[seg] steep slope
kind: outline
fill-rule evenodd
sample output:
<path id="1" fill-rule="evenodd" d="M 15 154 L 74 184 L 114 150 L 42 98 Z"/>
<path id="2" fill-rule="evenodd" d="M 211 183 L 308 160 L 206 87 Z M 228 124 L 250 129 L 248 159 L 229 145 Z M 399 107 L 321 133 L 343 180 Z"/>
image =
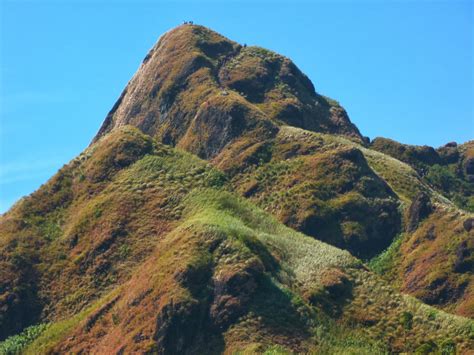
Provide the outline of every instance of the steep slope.
<path id="1" fill-rule="evenodd" d="M 365 258 L 379 254 L 371 264 L 386 280 L 394 284 L 402 291 L 411 294 L 428 303 L 457 314 L 473 317 L 474 282 L 472 258 L 474 254 L 474 214 L 459 209 L 451 202 L 431 188 L 415 170 L 405 163 L 341 137 L 306 131 L 291 127 L 282 127 L 272 148 L 272 159 L 281 159 L 277 164 L 260 162 L 259 166 L 236 175 L 232 180 L 237 191 L 253 200 L 283 222 L 312 236 L 351 251 L 355 255 Z M 323 163 L 312 168 L 300 163 L 298 168 L 293 170 L 287 168 L 308 156 Z M 301 216 L 318 216 L 320 225 L 311 225 L 294 223 Z M 346 159 L 342 165 L 340 159 L 341 153 L 353 152 L 358 159 Z M 330 196 L 317 204 L 311 203 L 320 196 Z M 341 186 L 345 187 L 345 191 L 337 193 Z M 378 253 L 389 245 L 386 252 Z M 357 152 L 366 159 L 361 160 Z M 366 169 L 367 164 L 372 170 Z"/>
<path id="2" fill-rule="evenodd" d="M 359 146 L 355 144 L 345 144 L 329 142 L 322 136 L 284 125 L 274 139 L 261 142 L 267 148 L 258 152 L 253 164 L 246 165 L 235 153 L 231 145 L 220 158 L 212 160 L 217 166 L 231 175 L 234 188 L 244 196 L 250 199 L 277 217 L 280 221 L 293 228 L 331 244 L 348 250 L 354 255 L 366 259 L 374 256 L 388 247 L 399 231 L 401 222 L 401 217 L 396 196 L 387 184 L 371 170 Z"/>
<path id="3" fill-rule="evenodd" d="M 474 214 L 456 207 L 445 196 L 452 198 L 456 206 L 472 211 L 470 204 L 473 194 L 472 175 L 469 166 L 472 155 L 472 141 L 459 145 L 451 143 L 436 150 L 430 147 L 407 146 L 387 139 L 378 138 L 372 142 L 371 147 L 404 161 L 412 167 L 391 160 L 370 150 L 366 150 L 374 168 L 394 189 L 406 201 L 405 216 L 405 230 L 389 249 L 372 262 L 374 269 L 382 274 L 388 280 L 399 286 L 400 290 L 414 295 L 425 302 L 455 313 L 474 318 L 474 284 L 473 280 L 474 230 Z"/>
<path id="4" fill-rule="evenodd" d="M 33 323 L 40 324 L 0 345 L 2 351 L 22 350 L 27 353 L 64 352 L 111 353 L 155 352 L 165 354 L 180 353 L 289 352 L 333 352 L 378 353 L 438 349 L 445 352 L 464 351 L 472 347 L 472 321 L 435 310 L 399 293 L 365 268 L 361 262 L 346 252 L 298 233 L 280 224 L 269 215 L 227 191 L 232 187 L 223 174 L 198 158 L 158 143 L 131 127 L 123 127 L 105 136 L 69 164 L 35 193 L 19 202 L 0 221 L 2 268 L 2 288 L 1 324 L 2 338 Z M 21 313 L 17 310 L 35 304 L 35 311 Z"/>
<path id="5" fill-rule="evenodd" d="M 350 122 L 345 111 L 334 102 L 317 94 L 311 82 L 289 59 L 258 47 L 244 47 L 202 26 L 182 25 L 164 34 L 146 57 L 138 70 L 107 117 L 96 138 L 122 125 L 131 124 L 163 142 L 184 148 L 204 158 L 215 157 L 225 145 L 238 137 L 252 131 L 251 137 L 264 137 L 273 135 L 279 122 L 286 122 L 303 128 L 347 135 L 359 140 L 363 139 L 356 127 Z"/>
<path id="6" fill-rule="evenodd" d="M 381 274 L 387 280 L 398 286 L 400 290 L 411 294 L 429 304 L 437 306 L 454 313 L 470 317 L 474 317 L 474 284 L 473 279 L 474 231 L 472 227 L 474 220 L 474 215 L 440 203 L 431 204 L 425 195 L 419 195 L 410 206 L 407 218 L 407 229 L 394 242 L 387 251 L 376 257 L 371 263 L 373 269 Z M 412 221 L 416 221 L 415 228 L 409 229 Z M 427 205 L 423 206 L 423 200 L 427 201 Z"/>
<path id="7" fill-rule="evenodd" d="M 459 207 L 469 211 L 474 212 L 474 141 L 470 141 L 460 145 L 456 144 L 455 142 L 449 143 L 437 149 L 427 146 L 415 146 L 402 144 L 392 140 L 384 138 L 377 138 L 370 144 L 371 148 L 391 156 L 412 166 L 420 175 L 426 183 L 436 190 L 450 199 Z"/>
<path id="8" fill-rule="evenodd" d="M 162 142 L 180 147 L 212 162 L 234 180 L 235 185 L 244 184 L 262 178 L 253 174 L 266 174 L 266 170 L 286 169 L 287 178 L 282 178 L 272 191 L 260 191 L 253 199 L 281 199 L 280 193 L 291 188 L 293 200 L 285 199 L 285 205 L 274 211 L 284 223 L 339 247 L 343 247 L 364 258 L 373 256 L 387 247 L 398 232 L 400 219 L 393 193 L 370 169 L 361 153 L 355 150 L 326 152 L 326 157 L 308 156 L 302 159 L 304 152 L 291 145 L 290 138 L 279 132 L 284 123 L 310 130 L 344 135 L 360 143 L 364 140 L 343 109 L 334 101 L 317 94 L 308 78 L 287 58 L 261 48 L 241 46 L 202 26 L 183 25 L 165 34 L 152 49 L 106 119 L 96 138 L 124 124 L 131 124 Z M 324 186 L 324 172 L 312 177 L 313 172 L 332 160 L 333 152 L 339 159 L 327 167 L 326 171 L 332 170 L 333 175 L 341 174 L 332 186 Z M 295 156 L 294 162 L 280 162 L 291 155 Z M 251 171 L 263 159 L 267 165 Z M 371 212 L 362 215 L 356 211 L 361 208 Z M 244 195 L 250 196 L 251 192 L 243 191 Z M 323 204 L 327 206 L 318 211 Z"/>

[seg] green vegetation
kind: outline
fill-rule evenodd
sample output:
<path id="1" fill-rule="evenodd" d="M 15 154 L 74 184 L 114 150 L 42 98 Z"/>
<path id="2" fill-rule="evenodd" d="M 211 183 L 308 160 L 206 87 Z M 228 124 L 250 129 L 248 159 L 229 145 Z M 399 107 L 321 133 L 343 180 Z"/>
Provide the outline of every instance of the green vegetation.
<path id="1" fill-rule="evenodd" d="M 24 349 L 44 332 L 48 328 L 48 324 L 45 323 L 31 326 L 23 330 L 20 334 L 12 336 L 0 343 L 0 354 L 5 355 L 13 355 L 22 353 Z"/>
<path id="2" fill-rule="evenodd" d="M 389 275 L 396 270 L 396 265 L 399 261 L 400 255 L 400 250 L 402 243 L 404 235 L 400 233 L 394 240 L 390 246 L 384 251 L 372 259 L 370 261 L 368 264 L 371 270 L 372 270 L 378 274 L 383 276 L 387 279 L 394 278 L 394 275 Z"/>
<path id="3" fill-rule="evenodd" d="M 232 183 L 235 189 L 275 216 L 282 222 L 291 227 L 331 244 L 348 250 L 355 255 L 364 258 L 370 257 L 387 247 L 397 232 L 400 217 L 395 196 L 386 185 L 370 168 L 361 151 L 352 143 L 346 144 L 325 136 L 289 127 L 283 127 L 273 143 L 270 158 L 242 171 L 233 173 Z M 368 213 L 361 213 L 357 211 L 371 211 Z"/>
<path id="4" fill-rule="evenodd" d="M 469 211 L 474 212 L 474 185 L 461 178 L 456 174 L 457 166 L 453 164 L 445 166 L 436 164 L 429 167 L 428 171 L 424 178 L 429 184 L 449 198 L 457 205 L 462 208 Z"/>
<path id="5" fill-rule="evenodd" d="M 92 313 L 104 305 L 108 301 L 109 301 L 116 292 L 112 292 L 96 302 L 92 305 L 81 312 L 67 319 L 53 323 L 47 324 L 31 341 L 26 344 L 26 348 L 23 348 L 22 352 L 26 354 L 30 354 L 32 355 L 40 353 L 49 353 L 53 348 L 53 347 L 82 322 Z"/>
<path id="6" fill-rule="evenodd" d="M 405 145 L 389 139 L 383 138 L 377 138 L 371 143 L 371 148 L 378 151 L 393 157 L 410 165 L 419 173 L 423 181 L 427 183 L 430 187 L 447 197 L 459 207 L 469 211 L 474 212 L 474 201 L 472 196 L 474 195 L 474 187 L 473 180 L 465 168 L 466 163 L 471 159 L 470 147 L 472 143 L 469 142 L 462 146 L 452 145 L 447 145 L 436 150 L 427 146 L 417 146 Z"/>

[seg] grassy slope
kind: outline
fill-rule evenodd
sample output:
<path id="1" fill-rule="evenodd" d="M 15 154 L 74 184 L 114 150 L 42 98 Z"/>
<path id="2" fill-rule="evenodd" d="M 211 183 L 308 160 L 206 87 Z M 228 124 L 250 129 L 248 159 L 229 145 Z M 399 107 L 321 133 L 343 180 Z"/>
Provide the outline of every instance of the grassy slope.
<path id="1" fill-rule="evenodd" d="M 15 263 L 10 266 L 18 286 L 35 289 L 34 298 L 42 308 L 36 318 L 24 319 L 21 328 L 31 323 L 50 322 L 42 333 L 29 336 L 26 350 L 33 353 L 46 350 L 102 352 L 116 351 L 215 352 L 313 351 L 369 353 L 391 351 L 413 351 L 421 346 L 456 347 L 460 350 L 469 348 L 472 337 L 472 322 L 433 309 L 401 295 L 364 267 L 348 253 L 298 233 L 282 225 L 263 211 L 227 192 L 223 175 L 195 157 L 155 143 L 132 128 L 124 128 L 109 135 L 67 166 L 40 190 L 16 206 L 2 218 L 2 254 L 7 265 L 20 257 L 29 261 L 26 265 Z M 20 302 L 31 300 L 7 283 L 3 287 Z M 37 270 L 36 278 L 24 278 L 22 266 Z M 8 319 L 10 304 L 4 304 L 2 320 Z M 21 337 L 8 342 L 18 344 L 26 340 Z M 56 184 L 69 176 L 69 183 Z M 28 221 L 27 225 L 18 224 L 20 220 Z"/>
<path id="2" fill-rule="evenodd" d="M 2 299 L 1 317 L 2 332 L 13 331 L 16 325 L 24 326 L 26 321 L 39 316 L 49 319 L 83 308 L 111 285 L 128 278 L 137 264 L 150 253 L 159 237 L 170 229 L 180 215 L 179 201 L 194 185 L 205 186 L 222 184 L 223 176 L 204 163 L 185 153 L 179 153 L 182 159 L 174 159 L 176 152 L 163 145 L 153 145 L 152 140 L 133 129 L 124 129 L 110 135 L 59 171 L 50 181 L 29 197 L 21 201 L 3 216 L 0 224 L 2 257 L 2 276 L 0 280 L 5 290 Z M 28 310 L 44 300 L 48 305 L 44 308 Z M 25 315 L 15 308 L 26 309 Z M 138 160 L 139 164 L 130 165 Z"/>
<path id="3" fill-rule="evenodd" d="M 401 214 L 405 217 L 414 198 L 421 192 L 428 194 L 435 206 L 435 212 L 412 233 L 407 233 L 401 228 L 402 235 L 394 239 L 393 244 L 371 264 L 388 280 L 404 291 L 414 295 L 425 301 L 455 313 L 472 317 L 474 313 L 472 306 L 473 290 L 473 283 L 472 267 L 459 268 L 458 264 L 471 265 L 472 235 L 473 231 L 468 231 L 462 226 L 465 221 L 473 217 L 471 213 L 458 209 L 452 202 L 425 183 L 415 170 L 407 164 L 380 152 L 368 149 L 342 137 L 310 132 L 292 127 L 283 127 L 279 135 L 290 136 L 294 142 L 312 142 L 318 147 L 311 154 L 323 154 L 328 151 L 332 152 L 351 147 L 359 149 L 364 155 L 369 165 L 390 187 L 401 201 Z M 338 169 L 338 177 L 342 176 L 343 169 Z M 300 208 L 305 205 L 299 203 Z"/>
<path id="4" fill-rule="evenodd" d="M 240 146 L 231 146 L 214 160 L 214 164 L 228 173 L 232 178 L 232 184 L 237 191 L 271 213 L 286 225 L 331 244 L 350 251 L 358 257 L 369 258 L 384 250 L 396 235 L 400 227 L 400 215 L 396 196 L 384 181 L 371 170 L 358 145 L 328 142 L 327 138 L 307 131 L 286 126 L 281 129 L 273 140 L 261 140 L 258 146 L 238 154 Z"/>
<path id="5" fill-rule="evenodd" d="M 413 168 L 419 172 L 423 181 L 441 194 L 448 197 L 452 201 L 460 208 L 474 212 L 474 182 L 472 169 L 474 160 L 474 142 L 470 141 L 460 145 L 453 143 L 448 144 L 435 150 L 432 147 L 407 145 L 385 138 L 376 138 L 371 144 L 371 148 L 393 157 L 408 164 Z"/>
<path id="6" fill-rule="evenodd" d="M 401 290 L 409 293 L 430 304 L 438 305 L 451 312 L 471 317 L 474 317 L 474 306 L 472 302 L 474 295 L 474 286 L 472 270 L 472 256 L 474 231 L 464 228 L 466 221 L 473 218 L 473 214 L 457 207 L 434 187 L 426 183 L 426 178 L 420 178 L 416 171 L 408 165 L 381 153 L 366 149 L 364 153 L 376 172 L 392 185 L 393 190 L 405 200 L 407 208 L 418 192 L 422 191 L 429 194 L 435 206 L 435 210 L 414 232 L 402 234 L 396 242 L 372 264 L 389 280 L 398 284 Z"/>
<path id="7" fill-rule="evenodd" d="M 220 191 L 206 190 L 191 194 L 186 200 L 185 219 L 160 245 L 165 251 L 152 258 L 156 270 L 149 270 L 149 261 L 131 280 L 119 289 L 120 298 L 97 319 L 92 316 L 75 318 L 75 331 L 68 321 L 51 326 L 28 348 L 34 350 L 54 348 L 60 351 L 113 351 L 127 346 L 126 351 L 154 349 L 155 343 L 148 341 L 154 334 L 148 327 L 154 328 L 155 314 L 160 312 L 162 298 L 171 298 L 175 304 L 196 300 L 191 287 L 184 288 L 176 279 L 182 270 L 200 270 L 207 257 L 197 254 L 210 252 L 206 243 L 215 243 L 215 238 L 224 238 L 210 257 L 215 279 L 224 278 L 223 274 L 249 269 L 248 265 L 262 264 L 264 271 L 256 280 L 258 288 L 252 293 L 253 302 L 247 303 L 233 324 L 222 332 L 222 340 L 214 340 L 207 344 L 217 348 L 203 348 L 201 343 L 191 350 L 212 351 L 262 351 L 278 344 L 280 349 L 299 351 L 316 350 L 367 353 L 390 351 L 414 350 L 431 341 L 441 347 L 450 347 L 452 340 L 460 350 L 468 346 L 472 322 L 436 311 L 409 298 L 400 296 L 390 287 L 362 268 L 359 262 L 346 253 L 285 228 L 263 213 L 248 204 Z M 204 249 L 192 244 L 203 236 Z M 406 324 L 405 314 L 413 315 L 413 320 Z M 159 295 L 152 303 L 149 299 L 156 291 Z M 133 341 L 135 334 L 140 334 L 142 341 Z M 149 277 L 156 283 L 155 288 L 150 288 Z M 347 285 L 341 286 L 341 279 L 347 278 Z M 167 284 L 169 273 L 172 277 L 172 284 Z M 338 322 L 331 319 L 338 312 Z M 349 288 L 348 294 L 344 295 L 344 286 Z M 186 240 L 190 233 L 194 241 Z M 173 259 L 172 270 L 167 269 Z M 142 316 L 151 313 L 151 319 Z M 340 300 L 339 291 L 345 296 Z M 179 247 L 179 253 L 173 246 Z"/>

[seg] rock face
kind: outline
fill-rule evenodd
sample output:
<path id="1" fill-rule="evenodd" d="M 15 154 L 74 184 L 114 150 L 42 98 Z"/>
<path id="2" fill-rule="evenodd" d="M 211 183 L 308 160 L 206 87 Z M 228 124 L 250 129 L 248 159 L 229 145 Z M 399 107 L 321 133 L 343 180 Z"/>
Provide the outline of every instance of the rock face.
<path id="1" fill-rule="evenodd" d="M 463 226 L 466 231 L 469 232 L 474 228 L 474 218 L 468 218 L 463 222 Z"/>
<path id="2" fill-rule="evenodd" d="M 408 218 L 407 231 L 412 232 L 416 229 L 420 222 L 427 217 L 433 210 L 433 208 L 429 196 L 425 193 L 419 193 L 415 198 L 410 207 L 408 213 Z"/>
<path id="3" fill-rule="evenodd" d="M 472 181 L 472 177 L 474 177 L 474 158 L 470 157 L 471 158 L 467 158 L 464 162 L 464 167 L 466 175 L 468 175 Z"/>
<path id="4" fill-rule="evenodd" d="M 117 127 L 133 124 L 145 133 L 158 138 L 162 143 L 180 146 L 204 158 L 212 158 L 227 144 L 243 133 L 264 127 L 259 134 L 264 135 L 272 134 L 270 127 L 284 123 L 311 130 L 345 135 L 361 141 L 362 137 L 357 129 L 350 121 L 344 109 L 334 102 L 317 94 L 311 82 L 289 59 L 258 47 L 244 47 L 202 26 L 183 25 L 163 35 L 144 60 L 138 71 L 129 83 L 108 115 L 95 140 Z"/>

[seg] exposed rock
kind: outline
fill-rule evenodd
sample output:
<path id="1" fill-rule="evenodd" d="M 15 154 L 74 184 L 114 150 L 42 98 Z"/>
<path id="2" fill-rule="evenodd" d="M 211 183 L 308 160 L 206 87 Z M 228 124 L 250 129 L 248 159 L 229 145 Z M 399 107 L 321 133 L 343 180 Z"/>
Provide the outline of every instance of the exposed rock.
<path id="1" fill-rule="evenodd" d="M 352 290 L 353 286 L 347 275 L 340 270 L 334 269 L 326 273 L 321 282 L 321 287 L 314 291 L 310 292 L 307 296 L 310 302 L 322 308 L 329 314 L 333 316 L 339 316 L 344 306 L 352 296 Z"/>
<path id="2" fill-rule="evenodd" d="M 460 156 L 459 151 L 457 147 L 457 143 L 455 142 L 451 142 L 442 147 L 438 148 L 437 152 L 439 155 L 443 164 L 451 164 L 456 163 L 459 159 Z"/>
<path id="3" fill-rule="evenodd" d="M 245 267 L 236 271 L 227 271 L 223 270 L 214 276 L 214 300 L 210 309 L 210 315 L 215 325 L 221 329 L 225 329 L 240 316 L 246 312 L 246 305 L 251 299 L 252 295 L 256 290 L 258 286 L 258 279 L 261 275 L 263 271 L 263 266 L 258 262 L 255 261 Z"/>
<path id="4" fill-rule="evenodd" d="M 468 175 L 474 175 L 474 158 L 469 158 L 464 161 L 464 165 L 465 173 Z"/>
<path id="5" fill-rule="evenodd" d="M 407 231 L 410 232 L 414 231 L 422 220 L 426 218 L 433 211 L 433 207 L 431 203 L 430 199 L 428 195 L 422 192 L 418 194 L 410 206 L 408 213 Z"/>
<path id="6" fill-rule="evenodd" d="M 468 241 L 463 241 L 458 247 L 456 251 L 456 258 L 454 266 L 454 272 L 462 273 L 474 270 L 474 257 L 472 254 L 473 250 L 468 247 Z"/>
<path id="7" fill-rule="evenodd" d="M 431 241 L 435 239 L 436 239 L 435 227 L 433 226 L 431 226 L 425 236 L 425 238 Z"/>
<path id="8" fill-rule="evenodd" d="M 470 232 L 474 227 L 474 218 L 466 218 L 468 219 L 464 220 L 463 225 L 464 229 L 468 232 Z"/>
<path id="9" fill-rule="evenodd" d="M 435 280 L 434 280 L 428 285 L 427 290 L 422 299 L 425 303 L 432 305 L 442 304 L 448 302 L 453 299 L 457 299 L 462 296 L 467 285 L 466 283 L 456 286 L 449 282 L 448 278 L 440 278 Z"/>
<path id="10" fill-rule="evenodd" d="M 200 332 L 200 326 L 203 321 L 203 315 L 200 306 L 197 302 L 189 302 L 185 303 L 172 303 L 165 305 L 156 318 L 157 330 L 153 337 L 156 343 L 155 351 L 160 354 L 173 354 L 184 353 L 193 343 L 195 338 Z"/>

